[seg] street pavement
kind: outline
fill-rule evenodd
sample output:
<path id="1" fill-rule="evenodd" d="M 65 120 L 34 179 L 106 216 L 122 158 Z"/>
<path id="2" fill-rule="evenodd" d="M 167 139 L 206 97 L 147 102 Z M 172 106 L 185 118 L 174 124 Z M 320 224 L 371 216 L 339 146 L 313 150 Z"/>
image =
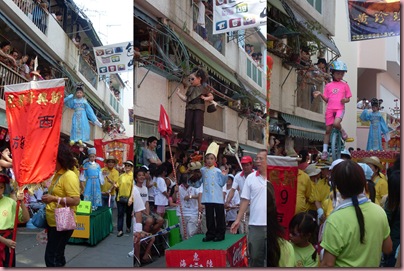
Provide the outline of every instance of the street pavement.
<path id="1" fill-rule="evenodd" d="M 125 234 L 121 237 L 117 237 L 117 209 L 113 209 L 113 232 L 103 240 L 95 246 L 91 246 L 84 244 L 67 244 L 65 252 L 66 262 L 66 267 L 81 267 L 85 268 L 96 267 L 122 267 L 133 268 L 133 258 L 128 256 L 128 252 L 132 251 L 133 243 L 133 233 Z M 16 251 L 16 267 L 22 268 L 33 267 L 45 267 L 44 256 L 46 245 L 38 242 L 36 238 L 41 229 L 29 229 L 25 227 L 18 227 L 16 242 L 17 242 Z"/>

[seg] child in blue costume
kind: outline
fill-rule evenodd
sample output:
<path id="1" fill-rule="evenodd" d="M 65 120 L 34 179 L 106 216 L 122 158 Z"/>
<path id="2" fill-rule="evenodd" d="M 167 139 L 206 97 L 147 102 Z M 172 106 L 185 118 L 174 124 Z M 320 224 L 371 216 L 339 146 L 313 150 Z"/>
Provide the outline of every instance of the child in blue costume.
<path id="1" fill-rule="evenodd" d="M 381 151 L 383 150 L 382 143 L 382 134 L 386 135 L 385 136 L 386 142 L 390 140 L 389 131 L 388 127 L 383 117 L 379 111 L 382 100 L 375 99 L 374 97 L 371 101 L 372 112 L 364 109 L 359 118 L 364 121 L 370 121 L 369 133 L 368 138 L 367 147 L 367 151 L 373 150 L 374 151 L 378 150 Z"/>
<path id="2" fill-rule="evenodd" d="M 102 206 L 102 198 L 101 187 L 104 183 L 104 179 L 100 165 L 95 161 L 96 157 L 96 148 L 89 148 L 88 151 L 89 156 L 88 161 L 85 161 L 83 165 L 83 174 L 81 180 L 82 185 L 85 180 L 85 186 L 83 195 L 85 201 L 91 201 L 93 210 L 97 209 L 100 206 Z"/>
<path id="3" fill-rule="evenodd" d="M 98 120 L 93 110 L 90 105 L 84 97 L 84 92 L 83 87 L 79 85 L 76 89 L 75 98 L 73 98 L 73 94 L 71 94 L 64 99 L 64 104 L 68 107 L 75 110 L 72 118 L 72 122 L 70 138 L 71 146 L 76 142 L 82 143 L 90 140 L 90 129 L 89 120 L 93 122 L 96 126 L 102 127 L 102 124 Z"/>
<path id="4" fill-rule="evenodd" d="M 228 178 L 228 168 L 222 172 L 219 168 L 215 167 L 219 148 L 218 143 L 212 142 L 207 149 L 205 157 L 205 166 L 200 169 L 202 176 L 203 177 L 194 183 L 190 183 L 191 186 L 199 188 L 203 182 L 203 189 L 201 203 L 205 205 L 206 215 L 206 222 L 207 228 L 206 237 L 203 238 L 203 242 L 213 241 L 216 242 L 224 240 L 226 228 L 225 217 L 224 204 L 223 187 L 226 183 Z"/>

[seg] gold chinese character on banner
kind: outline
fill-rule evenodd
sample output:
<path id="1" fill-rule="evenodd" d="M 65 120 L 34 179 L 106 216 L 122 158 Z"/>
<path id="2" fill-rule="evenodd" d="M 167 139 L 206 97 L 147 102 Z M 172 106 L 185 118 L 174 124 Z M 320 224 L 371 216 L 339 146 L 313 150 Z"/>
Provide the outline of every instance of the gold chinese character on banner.
<path id="1" fill-rule="evenodd" d="M 58 103 L 61 98 L 62 98 L 62 95 L 60 93 L 53 91 L 51 94 L 51 100 L 49 102 L 53 104 L 54 104 Z"/>
<path id="2" fill-rule="evenodd" d="M 354 19 L 354 20 L 358 22 L 358 26 L 360 23 L 367 24 L 368 24 L 367 20 L 368 16 L 366 13 L 361 13 L 363 14 L 359 14 L 358 17 Z"/>
<path id="3" fill-rule="evenodd" d="M 13 103 L 14 95 L 10 95 L 12 94 L 8 95 L 7 102 L 10 108 L 11 106 L 11 108 L 15 107 L 15 104 Z"/>
<path id="4" fill-rule="evenodd" d="M 35 94 L 31 91 L 30 91 L 27 98 L 28 98 L 28 103 L 31 104 L 32 104 L 35 97 Z"/>
<path id="5" fill-rule="evenodd" d="M 21 106 L 25 105 L 24 104 L 25 95 L 24 94 L 20 94 L 22 95 L 19 95 L 18 104 Z"/>
<path id="6" fill-rule="evenodd" d="M 37 102 L 40 106 L 41 104 L 42 102 L 45 106 L 47 104 L 48 100 L 46 99 L 47 93 L 41 93 L 38 95 L 38 99 Z"/>
<path id="7" fill-rule="evenodd" d="M 393 20 L 396 21 L 400 21 L 400 11 L 396 12 L 393 12 Z"/>
<path id="8" fill-rule="evenodd" d="M 381 11 L 376 13 L 375 14 L 375 22 L 381 24 L 385 21 L 384 16 L 388 16 L 388 13 L 384 13 Z"/>

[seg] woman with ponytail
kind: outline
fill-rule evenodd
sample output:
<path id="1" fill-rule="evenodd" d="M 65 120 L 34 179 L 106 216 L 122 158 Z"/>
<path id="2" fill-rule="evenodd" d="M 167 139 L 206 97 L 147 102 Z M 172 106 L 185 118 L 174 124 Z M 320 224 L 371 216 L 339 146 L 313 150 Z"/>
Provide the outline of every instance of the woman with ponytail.
<path id="1" fill-rule="evenodd" d="M 363 169 L 356 162 L 349 160 L 341 162 L 333 167 L 331 174 L 332 187 L 335 196 L 337 188 L 340 193 L 343 201 L 337 206 L 327 219 L 324 226 L 321 246 L 324 250 L 324 254 L 320 266 L 325 267 L 379 267 L 381 259 L 382 252 L 388 254 L 392 252 L 392 242 L 390 236 L 390 229 L 386 214 L 380 206 L 373 203 L 363 193 L 366 181 Z"/>

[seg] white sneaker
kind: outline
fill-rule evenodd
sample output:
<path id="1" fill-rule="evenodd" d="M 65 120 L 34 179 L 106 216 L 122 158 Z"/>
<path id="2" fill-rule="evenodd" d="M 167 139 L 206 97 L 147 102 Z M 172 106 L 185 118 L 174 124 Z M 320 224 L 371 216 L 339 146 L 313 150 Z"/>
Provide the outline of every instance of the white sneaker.
<path id="1" fill-rule="evenodd" d="M 321 160 L 327 160 L 328 158 L 328 151 L 323 151 L 321 156 Z"/>
<path id="2" fill-rule="evenodd" d="M 128 257 L 133 257 L 134 255 L 134 250 L 133 250 L 128 253 Z"/>

